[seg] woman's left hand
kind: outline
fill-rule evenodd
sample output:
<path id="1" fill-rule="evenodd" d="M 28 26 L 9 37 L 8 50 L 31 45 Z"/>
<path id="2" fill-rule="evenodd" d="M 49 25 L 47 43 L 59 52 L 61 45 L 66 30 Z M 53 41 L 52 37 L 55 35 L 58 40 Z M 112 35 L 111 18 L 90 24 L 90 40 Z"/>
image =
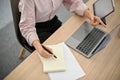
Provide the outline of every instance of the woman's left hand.
<path id="1" fill-rule="evenodd" d="M 99 25 L 101 25 L 106 28 L 106 26 L 98 16 L 94 16 L 94 14 L 90 19 L 90 24 L 94 26 Z"/>
<path id="2" fill-rule="evenodd" d="M 84 16 L 86 17 L 90 20 L 90 24 L 94 26 L 101 25 L 106 28 L 106 26 L 98 16 L 94 16 L 90 11 L 88 8 L 86 11 L 85 9 Z"/>

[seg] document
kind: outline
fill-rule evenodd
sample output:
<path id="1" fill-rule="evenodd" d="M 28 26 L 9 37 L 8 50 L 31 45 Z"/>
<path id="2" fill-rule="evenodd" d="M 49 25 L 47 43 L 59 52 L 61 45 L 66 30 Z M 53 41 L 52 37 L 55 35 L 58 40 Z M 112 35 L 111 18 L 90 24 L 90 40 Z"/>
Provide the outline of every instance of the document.
<path id="1" fill-rule="evenodd" d="M 63 48 L 64 53 L 65 57 L 66 67 L 66 71 L 62 72 L 60 72 L 48 73 L 49 77 L 50 75 L 50 80 L 75 80 L 79 78 L 84 76 L 85 74 L 85 73 L 81 67 L 78 63 L 77 61 L 70 50 L 65 44 L 66 43 L 60 43 L 59 46 L 60 44 Z"/>
<path id="2" fill-rule="evenodd" d="M 39 57 L 42 62 L 43 66 L 43 72 L 56 72 L 65 71 L 66 69 L 65 56 L 64 58 L 65 55 L 64 54 L 63 47 L 60 45 L 46 45 L 51 48 L 52 48 L 54 55 L 58 57 L 56 58 L 52 57 L 50 58 L 45 58 L 39 55 L 41 54 L 38 54 Z"/>

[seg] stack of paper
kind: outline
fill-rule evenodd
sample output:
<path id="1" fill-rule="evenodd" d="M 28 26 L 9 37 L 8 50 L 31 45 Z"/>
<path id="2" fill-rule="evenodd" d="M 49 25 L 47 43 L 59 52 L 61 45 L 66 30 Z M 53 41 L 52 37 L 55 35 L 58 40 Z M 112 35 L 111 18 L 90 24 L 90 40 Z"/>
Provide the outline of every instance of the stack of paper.
<path id="1" fill-rule="evenodd" d="M 64 51 L 65 55 L 66 69 L 66 71 L 64 72 L 58 72 L 52 73 L 48 73 L 51 79 L 49 80 L 75 80 L 79 78 L 84 76 L 85 74 L 83 70 L 80 65 L 79 65 L 77 61 L 73 55 L 70 50 L 65 44 L 66 43 L 60 43 L 59 45 L 63 46 Z"/>
<path id="2" fill-rule="evenodd" d="M 51 47 L 53 49 L 53 53 L 58 57 L 57 59 L 53 58 L 53 57 L 49 59 L 46 59 L 42 57 L 39 55 L 40 58 L 43 64 L 44 72 L 49 72 L 48 75 L 50 76 L 50 80 L 75 80 L 85 75 L 85 74 L 81 67 L 78 63 L 74 56 L 73 55 L 70 50 L 64 43 L 59 43 L 61 44 L 53 45 L 48 46 Z M 59 72 L 62 71 L 64 72 Z"/>

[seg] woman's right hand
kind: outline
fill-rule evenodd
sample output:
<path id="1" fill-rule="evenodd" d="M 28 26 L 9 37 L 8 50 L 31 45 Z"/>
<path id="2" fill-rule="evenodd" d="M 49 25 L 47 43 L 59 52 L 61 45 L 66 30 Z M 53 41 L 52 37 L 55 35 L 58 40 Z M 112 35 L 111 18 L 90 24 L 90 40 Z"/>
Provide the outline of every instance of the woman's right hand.
<path id="1" fill-rule="evenodd" d="M 34 40 L 33 43 L 33 45 L 37 51 L 38 51 L 40 55 L 46 58 L 49 58 L 53 56 L 53 55 L 47 52 L 42 46 L 39 40 Z M 47 47 L 46 48 L 52 52 L 52 49 Z"/>

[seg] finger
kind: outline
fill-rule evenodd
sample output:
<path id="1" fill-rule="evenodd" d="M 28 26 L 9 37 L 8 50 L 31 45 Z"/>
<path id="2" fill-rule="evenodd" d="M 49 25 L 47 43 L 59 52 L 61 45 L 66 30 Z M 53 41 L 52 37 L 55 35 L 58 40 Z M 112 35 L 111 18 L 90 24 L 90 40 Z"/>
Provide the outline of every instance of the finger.
<path id="1" fill-rule="evenodd" d="M 44 51 L 45 56 L 49 58 L 53 56 L 53 54 L 48 53 L 50 52 Z"/>
<path id="2" fill-rule="evenodd" d="M 106 26 L 103 22 L 99 17 L 96 17 L 97 21 L 98 19 L 99 24 L 106 28 Z"/>
<path id="3" fill-rule="evenodd" d="M 106 27 L 106 26 L 101 20 L 100 25 L 102 25 L 105 29 Z"/>
<path id="4" fill-rule="evenodd" d="M 50 57 L 42 53 L 41 55 L 40 53 L 41 56 L 45 58 L 49 58 Z"/>
<path id="5" fill-rule="evenodd" d="M 47 55 L 42 53 L 42 55 L 40 52 L 39 56 L 40 55 L 45 58 L 49 58 L 51 57 Z"/>
<path id="6" fill-rule="evenodd" d="M 43 46 L 45 53 L 52 55 L 52 49 L 48 47 L 44 46 Z"/>
<path id="7" fill-rule="evenodd" d="M 53 55 L 49 55 L 43 54 L 45 55 L 41 55 L 45 58 L 51 58 L 52 56 Z"/>
<path id="8" fill-rule="evenodd" d="M 48 53 L 47 51 L 43 49 L 41 53 L 39 54 L 43 57 L 48 58 L 52 57 L 52 54 Z"/>
<path id="9" fill-rule="evenodd" d="M 52 52 L 54 51 L 49 47 L 46 46 L 46 48 Z"/>
<path id="10" fill-rule="evenodd" d="M 95 26 L 99 25 L 100 21 L 99 17 L 96 16 L 95 15 L 93 20 L 91 20 L 91 24 L 94 26 Z"/>
<path id="11" fill-rule="evenodd" d="M 94 26 L 98 25 L 99 23 L 96 21 L 90 21 L 90 24 Z"/>

